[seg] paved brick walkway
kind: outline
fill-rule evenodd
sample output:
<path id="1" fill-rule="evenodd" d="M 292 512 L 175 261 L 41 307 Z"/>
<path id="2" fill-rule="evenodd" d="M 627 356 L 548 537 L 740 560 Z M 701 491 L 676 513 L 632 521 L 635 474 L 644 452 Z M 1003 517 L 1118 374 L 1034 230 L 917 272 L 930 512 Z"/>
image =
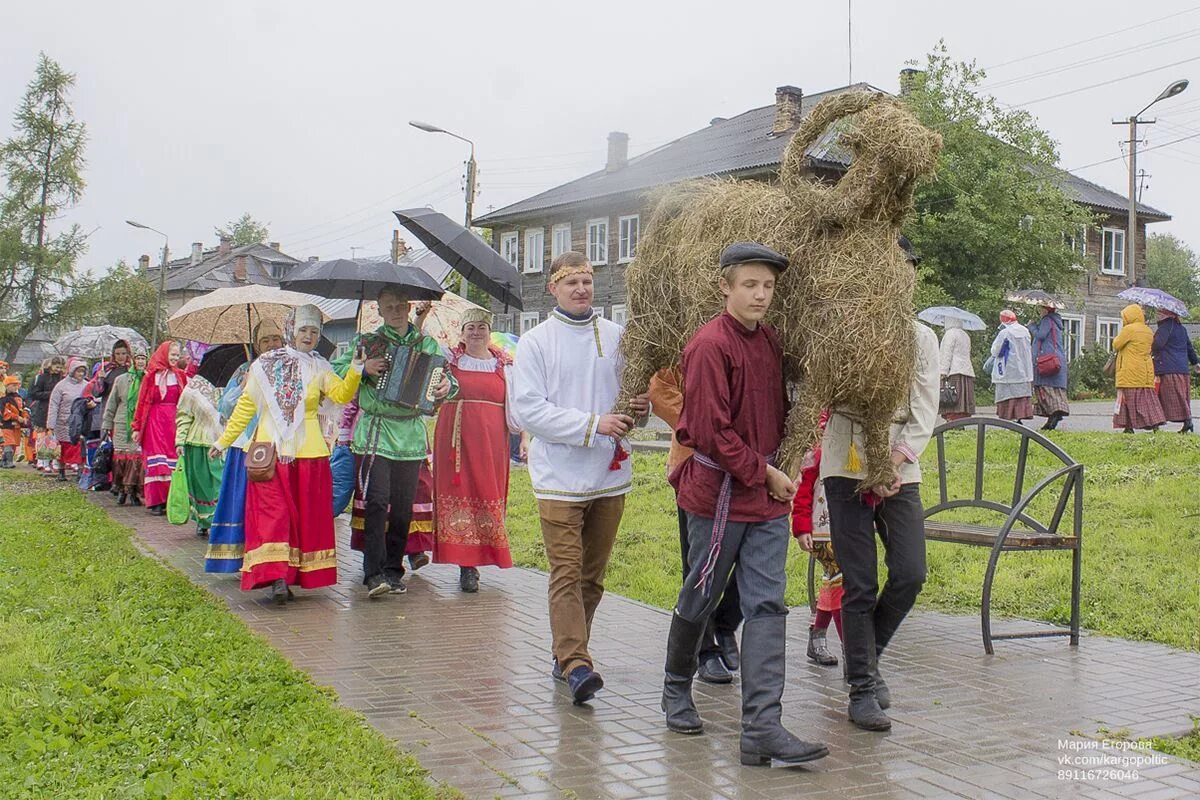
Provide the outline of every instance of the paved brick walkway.
<path id="1" fill-rule="evenodd" d="M 921 798 L 1200 797 L 1200 767 L 1161 756 L 1134 781 L 1060 779 L 1060 769 L 1121 769 L 1117 750 L 1070 750 L 1060 741 L 1084 748 L 1101 727 L 1142 736 L 1190 729 L 1189 713 L 1200 713 L 1200 654 L 1103 637 L 1086 637 L 1076 651 L 1060 639 L 999 642 L 993 658 L 982 653 L 976 618 L 919 612 L 905 624 L 883 664 L 895 697 L 893 730 L 886 736 L 859 731 L 846 722 L 840 670 L 815 667 L 803 659 L 807 609 L 796 609 L 791 616 L 785 722 L 798 734 L 828 742 L 832 755 L 806 768 L 744 768 L 737 763 L 739 695 L 736 686 L 698 686 L 697 702 L 708 728 L 705 736 L 685 737 L 665 732 L 658 704 L 668 614 L 611 594 L 599 608 L 592 648 L 609 686 L 590 707 L 574 708 L 561 684 L 550 679 L 544 574 L 527 569 L 483 569 L 480 594 L 464 595 L 457 589 L 457 569 L 432 565 L 412 578 L 407 596 L 368 601 L 361 586 L 358 554 L 349 552 L 343 524 L 339 586 L 305 593 L 283 610 L 267 604 L 260 593 L 240 593 L 234 577 L 203 574 L 203 544 L 186 528 L 170 526 L 138 509 L 117 509 L 107 495 L 98 499 L 120 521 L 135 527 L 147 546 L 218 596 L 251 627 L 401 746 L 415 753 L 436 779 L 457 787 L 470 797 L 581 798 Z"/>

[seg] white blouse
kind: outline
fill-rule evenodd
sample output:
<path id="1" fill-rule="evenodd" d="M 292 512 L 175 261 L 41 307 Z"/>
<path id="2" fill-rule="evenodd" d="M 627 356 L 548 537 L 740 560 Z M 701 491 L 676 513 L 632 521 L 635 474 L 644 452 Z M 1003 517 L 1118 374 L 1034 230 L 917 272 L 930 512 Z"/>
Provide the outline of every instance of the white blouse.
<path id="1" fill-rule="evenodd" d="M 459 370 L 467 372 L 492 373 L 496 371 L 497 359 L 494 355 L 483 359 L 475 358 L 464 352 L 458 358 L 456 365 Z M 521 428 L 513 413 L 513 389 L 512 366 L 506 365 L 503 371 L 506 387 L 505 418 L 510 433 L 521 433 Z"/>

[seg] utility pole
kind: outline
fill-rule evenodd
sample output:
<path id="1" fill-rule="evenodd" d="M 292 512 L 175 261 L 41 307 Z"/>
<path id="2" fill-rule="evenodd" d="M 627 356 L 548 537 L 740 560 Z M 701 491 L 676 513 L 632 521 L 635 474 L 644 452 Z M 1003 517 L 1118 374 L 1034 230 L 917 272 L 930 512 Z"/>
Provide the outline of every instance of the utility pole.
<path id="1" fill-rule="evenodd" d="M 473 217 L 473 207 L 476 194 L 476 178 L 477 166 L 475 158 L 473 142 L 472 144 L 469 158 L 466 169 L 466 209 L 464 226 L 470 230 Z"/>

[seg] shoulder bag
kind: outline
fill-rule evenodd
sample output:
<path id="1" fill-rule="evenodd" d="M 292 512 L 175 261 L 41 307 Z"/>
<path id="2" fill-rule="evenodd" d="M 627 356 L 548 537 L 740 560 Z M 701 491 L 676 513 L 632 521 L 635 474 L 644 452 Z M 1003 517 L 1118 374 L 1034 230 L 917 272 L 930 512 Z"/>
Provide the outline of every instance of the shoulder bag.
<path id="1" fill-rule="evenodd" d="M 274 442 L 252 442 L 247 448 L 245 462 L 248 480 L 256 482 L 264 482 L 273 479 L 275 472 L 277 456 Z"/>
<path id="2" fill-rule="evenodd" d="M 1049 377 L 1057 374 L 1061 368 L 1061 360 L 1055 351 L 1050 353 L 1038 356 L 1036 363 L 1037 374 L 1042 377 Z M 1054 350 L 1058 349 L 1057 325 L 1051 322 L 1051 339 Z"/>

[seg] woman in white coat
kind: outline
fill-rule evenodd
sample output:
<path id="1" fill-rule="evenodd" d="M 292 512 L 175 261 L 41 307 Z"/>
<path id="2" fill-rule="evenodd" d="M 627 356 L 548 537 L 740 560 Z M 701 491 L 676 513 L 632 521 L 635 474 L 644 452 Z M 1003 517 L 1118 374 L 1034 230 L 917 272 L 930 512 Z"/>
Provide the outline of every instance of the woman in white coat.
<path id="1" fill-rule="evenodd" d="M 972 416 L 975 412 L 975 373 L 971 360 L 971 344 L 969 336 L 963 326 L 963 320 L 948 317 L 943 320 L 945 331 L 940 344 L 939 353 L 940 374 L 943 381 L 954 386 L 957 393 L 957 401 L 953 406 L 941 408 L 941 416 L 948 421 Z"/>
<path id="2" fill-rule="evenodd" d="M 991 346 L 992 365 L 991 374 L 997 407 L 997 415 L 1001 418 L 1020 422 L 1034 417 L 1031 401 L 1033 373 L 1031 339 L 1028 329 L 1019 323 L 1015 314 L 1010 310 L 1005 310 L 1000 313 L 1001 327 Z"/>

